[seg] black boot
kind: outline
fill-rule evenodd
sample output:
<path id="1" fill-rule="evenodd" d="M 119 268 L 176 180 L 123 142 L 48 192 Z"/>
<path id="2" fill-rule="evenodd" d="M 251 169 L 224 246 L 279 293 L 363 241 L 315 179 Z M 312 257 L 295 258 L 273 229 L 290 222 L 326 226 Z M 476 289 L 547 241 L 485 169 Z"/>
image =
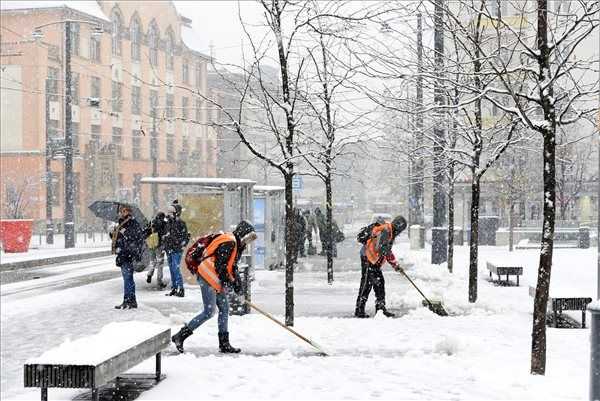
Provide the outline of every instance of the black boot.
<path id="1" fill-rule="evenodd" d="M 147 283 L 151 283 L 152 279 L 152 276 L 151 275 L 147 275 L 146 281 Z"/>
<path id="2" fill-rule="evenodd" d="M 127 303 L 127 307 L 130 309 L 136 309 L 138 307 L 135 295 L 134 297 L 128 300 Z"/>
<path id="3" fill-rule="evenodd" d="M 369 315 L 365 313 L 364 309 L 360 310 L 361 309 L 356 309 L 354 315 L 357 318 L 369 318 Z"/>
<path id="4" fill-rule="evenodd" d="M 185 288 L 181 288 L 179 289 L 178 289 L 176 293 L 174 295 L 178 297 L 183 297 L 185 296 L 184 289 Z"/>
<path id="5" fill-rule="evenodd" d="M 389 317 L 393 317 L 397 316 L 393 313 L 388 311 L 384 305 L 379 305 L 381 306 L 376 306 L 376 313 L 380 310 L 383 312 L 384 316 Z"/>
<path id="6" fill-rule="evenodd" d="M 128 301 L 124 299 L 122 303 L 119 305 L 117 305 L 113 308 L 118 309 L 126 309 L 128 304 Z"/>
<path id="7" fill-rule="evenodd" d="M 164 295 L 167 296 L 172 296 L 176 295 L 177 291 L 177 289 L 176 288 L 172 288 L 172 290 L 168 293 Z"/>
<path id="8" fill-rule="evenodd" d="M 181 328 L 179 332 L 172 336 L 171 340 L 175 345 L 177 349 L 180 353 L 184 352 L 183 344 L 186 338 L 187 338 L 193 334 L 193 331 L 186 325 L 184 325 L 182 329 Z"/>
<path id="9" fill-rule="evenodd" d="M 241 350 L 238 348 L 233 348 L 229 342 L 229 335 L 228 331 L 223 333 L 218 333 L 219 341 L 219 349 L 221 353 L 239 353 Z"/>

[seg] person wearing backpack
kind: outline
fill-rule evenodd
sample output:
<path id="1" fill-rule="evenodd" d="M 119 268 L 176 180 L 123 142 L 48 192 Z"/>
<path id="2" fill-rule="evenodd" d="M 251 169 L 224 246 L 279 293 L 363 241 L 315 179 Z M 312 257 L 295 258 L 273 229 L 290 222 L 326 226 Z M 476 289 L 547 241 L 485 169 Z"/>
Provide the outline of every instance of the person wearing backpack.
<path id="1" fill-rule="evenodd" d="M 365 313 L 365 307 L 372 287 L 374 289 L 376 298 L 376 312 L 380 310 L 387 317 L 393 317 L 396 315 L 387 310 L 385 304 L 385 282 L 381 267 L 386 260 L 395 270 L 401 269 L 398 264 L 392 250 L 393 243 L 395 239 L 407 226 L 407 222 L 403 216 L 398 216 L 389 223 L 379 219 L 374 223 L 362 229 L 356 239 L 363 244 L 360 251 L 361 265 L 361 281 L 356 302 L 355 317 L 362 318 L 366 318 L 370 317 Z"/>
<path id="2" fill-rule="evenodd" d="M 134 262 L 141 260 L 141 251 L 145 237 L 143 230 L 132 214 L 130 208 L 122 204 L 119 208 L 119 215 L 118 224 L 110 234 L 112 241 L 112 253 L 116 255 L 116 264 L 121 270 L 123 278 L 124 290 L 123 302 L 119 305 L 114 306 L 117 309 L 133 309 L 138 308 L 135 291 L 135 282 L 133 277 L 134 269 Z"/>
<path id="3" fill-rule="evenodd" d="M 164 295 L 171 296 L 184 297 L 184 291 L 183 280 L 179 266 L 181 261 L 183 250 L 188 243 L 190 238 L 186 223 L 180 217 L 181 210 L 180 205 L 174 205 L 169 206 L 169 213 L 167 217 L 166 231 L 163 237 L 164 248 L 166 253 L 171 277 L 171 291 Z"/>
<path id="4" fill-rule="evenodd" d="M 200 238 L 187 253 L 186 260 L 189 269 L 195 273 L 201 290 L 203 303 L 203 311 L 186 324 L 171 339 L 179 352 L 184 352 L 183 344 L 186 339 L 194 333 L 192 332 L 213 316 L 218 307 L 218 328 L 219 350 L 223 353 L 239 353 L 241 349 L 231 346 L 229 339 L 228 321 L 229 307 L 227 295 L 232 289 L 239 297 L 242 293 L 243 289 L 238 270 L 238 263 L 242 254 L 247 246 L 257 238 L 254 227 L 248 222 L 244 220 L 239 223 L 233 232 L 220 233 Z"/>
<path id="5" fill-rule="evenodd" d="M 146 241 L 150 250 L 151 266 L 147 274 L 146 282 L 150 284 L 155 270 L 157 273 L 157 286 L 159 290 L 163 290 L 168 285 L 163 282 L 164 250 L 163 238 L 166 233 L 167 226 L 165 213 L 159 211 L 154 218 L 146 230 Z"/>

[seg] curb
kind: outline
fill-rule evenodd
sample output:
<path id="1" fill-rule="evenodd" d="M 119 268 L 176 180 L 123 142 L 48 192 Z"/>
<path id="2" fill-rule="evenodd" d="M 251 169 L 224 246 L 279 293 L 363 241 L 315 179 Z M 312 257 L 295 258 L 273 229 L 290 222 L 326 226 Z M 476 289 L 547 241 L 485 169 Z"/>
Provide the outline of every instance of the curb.
<path id="1" fill-rule="evenodd" d="M 30 268 L 51 265 L 58 264 L 66 262 L 84 260 L 108 256 L 111 256 L 111 250 L 105 250 L 101 251 L 98 251 L 86 253 L 70 255 L 51 257 L 31 260 L 16 262 L 0 264 L 0 271 L 7 271 L 16 270 L 24 268 Z"/>

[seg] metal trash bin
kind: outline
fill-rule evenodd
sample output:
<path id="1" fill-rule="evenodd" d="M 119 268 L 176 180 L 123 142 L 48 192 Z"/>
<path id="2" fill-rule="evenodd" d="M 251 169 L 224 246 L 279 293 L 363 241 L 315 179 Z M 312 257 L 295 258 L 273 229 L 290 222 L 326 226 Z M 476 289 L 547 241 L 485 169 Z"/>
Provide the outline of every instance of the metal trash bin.
<path id="1" fill-rule="evenodd" d="M 590 229 L 587 227 L 580 227 L 579 229 L 578 242 L 578 247 L 582 249 L 588 249 L 590 246 Z"/>

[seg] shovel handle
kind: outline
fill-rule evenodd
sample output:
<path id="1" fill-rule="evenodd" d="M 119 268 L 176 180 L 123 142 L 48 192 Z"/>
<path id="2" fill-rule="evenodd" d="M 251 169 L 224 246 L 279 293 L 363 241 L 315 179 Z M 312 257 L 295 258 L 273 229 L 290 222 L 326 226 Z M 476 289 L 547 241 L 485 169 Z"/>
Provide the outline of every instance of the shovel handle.
<path id="1" fill-rule="evenodd" d="M 433 306 L 432 304 L 419 288 L 416 285 L 411 279 L 404 271 L 402 268 L 400 271 L 404 276 L 413 286 L 420 294 L 431 307 Z"/>
<path id="2" fill-rule="evenodd" d="M 269 319 L 285 329 L 304 341 L 310 345 L 324 355 L 329 355 L 325 352 L 318 346 L 310 340 L 302 335 L 279 321 L 266 312 L 262 310 L 248 300 L 244 300 L 250 307 Z"/>

